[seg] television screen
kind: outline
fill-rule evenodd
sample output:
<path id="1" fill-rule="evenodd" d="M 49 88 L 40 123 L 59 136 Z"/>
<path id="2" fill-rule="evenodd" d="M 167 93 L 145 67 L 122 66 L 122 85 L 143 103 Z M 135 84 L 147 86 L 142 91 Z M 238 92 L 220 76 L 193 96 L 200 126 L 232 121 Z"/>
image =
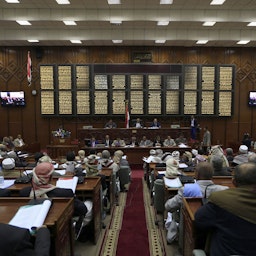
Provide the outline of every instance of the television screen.
<path id="1" fill-rule="evenodd" d="M 7 91 L 3 92 L 4 91 L 0 92 L 1 104 L 3 106 L 25 106 L 25 100 L 24 91 L 15 91 L 17 92 L 11 91 Z"/>

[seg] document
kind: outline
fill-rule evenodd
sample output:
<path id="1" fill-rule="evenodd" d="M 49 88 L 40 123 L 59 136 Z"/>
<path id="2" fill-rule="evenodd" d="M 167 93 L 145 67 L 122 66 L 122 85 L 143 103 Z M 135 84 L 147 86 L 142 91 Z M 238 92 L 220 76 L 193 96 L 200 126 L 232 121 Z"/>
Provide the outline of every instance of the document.
<path id="1" fill-rule="evenodd" d="M 58 179 L 56 183 L 56 187 L 70 189 L 74 190 L 73 191 L 74 194 L 75 192 L 78 181 L 78 177 L 76 176 L 72 177 L 62 177 Z"/>
<path id="2" fill-rule="evenodd" d="M 8 180 L 6 179 L 5 178 L 4 183 L 3 185 L 0 185 L 0 188 L 3 189 L 10 187 L 14 184 L 15 180 L 15 179 Z"/>
<path id="3" fill-rule="evenodd" d="M 45 200 L 42 204 L 34 205 L 27 205 L 21 206 L 15 215 L 9 223 L 11 225 L 23 228 L 27 228 L 31 231 L 43 225 L 44 222 L 49 211 L 51 204 L 51 200 Z"/>
<path id="4" fill-rule="evenodd" d="M 171 179 L 169 178 L 164 177 L 164 182 L 167 187 L 173 188 L 177 188 L 182 187 L 182 184 L 179 178 L 179 177 Z"/>

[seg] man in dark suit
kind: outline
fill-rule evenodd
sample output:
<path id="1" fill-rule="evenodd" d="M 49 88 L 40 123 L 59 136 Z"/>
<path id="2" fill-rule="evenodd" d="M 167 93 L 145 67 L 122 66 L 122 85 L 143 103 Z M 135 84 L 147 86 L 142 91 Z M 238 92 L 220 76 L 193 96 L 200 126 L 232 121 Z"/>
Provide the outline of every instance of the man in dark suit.
<path id="1" fill-rule="evenodd" d="M 45 227 L 40 227 L 37 231 L 35 236 L 35 240 L 33 243 L 33 238 L 30 234 L 28 229 L 16 227 L 11 225 L 0 223 L 0 256 L 14 255 L 17 256 L 50 256 L 50 234 L 49 230 Z"/>
<path id="2" fill-rule="evenodd" d="M 195 224 L 197 229 L 197 233 L 201 238 L 205 237 L 205 233 L 211 232 L 210 251 L 210 255 L 242 255 L 251 256 L 255 255 L 256 249 L 256 199 L 256 193 L 255 189 L 256 185 L 256 164 L 247 162 L 239 165 L 235 168 L 233 181 L 236 188 L 232 188 L 225 190 L 212 193 L 209 198 L 209 202 L 200 208 L 198 210 L 195 214 Z"/>

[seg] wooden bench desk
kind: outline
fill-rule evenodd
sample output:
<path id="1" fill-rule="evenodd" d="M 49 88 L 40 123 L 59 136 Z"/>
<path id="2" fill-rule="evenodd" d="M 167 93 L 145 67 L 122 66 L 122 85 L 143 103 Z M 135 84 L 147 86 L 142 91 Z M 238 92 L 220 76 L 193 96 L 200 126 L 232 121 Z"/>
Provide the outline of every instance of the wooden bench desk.
<path id="1" fill-rule="evenodd" d="M 45 220 L 44 223 L 49 229 L 51 234 L 51 255 L 56 256 L 64 256 L 68 255 L 73 256 L 74 254 L 74 242 L 73 235 L 72 218 L 74 207 L 73 198 L 53 198 L 51 207 Z M 0 222 L 8 224 L 13 217 L 21 206 L 26 205 L 30 200 L 30 198 L 16 197 L 12 198 L 0 198 Z"/>

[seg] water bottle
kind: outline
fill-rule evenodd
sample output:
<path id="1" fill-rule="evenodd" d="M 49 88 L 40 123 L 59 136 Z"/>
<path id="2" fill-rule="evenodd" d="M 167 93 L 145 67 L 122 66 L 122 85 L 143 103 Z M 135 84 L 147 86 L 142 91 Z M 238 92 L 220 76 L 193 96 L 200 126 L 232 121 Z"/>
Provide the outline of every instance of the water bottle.
<path id="1" fill-rule="evenodd" d="M 0 168 L 0 186 L 1 188 L 4 184 L 4 176 L 1 165 Z"/>

